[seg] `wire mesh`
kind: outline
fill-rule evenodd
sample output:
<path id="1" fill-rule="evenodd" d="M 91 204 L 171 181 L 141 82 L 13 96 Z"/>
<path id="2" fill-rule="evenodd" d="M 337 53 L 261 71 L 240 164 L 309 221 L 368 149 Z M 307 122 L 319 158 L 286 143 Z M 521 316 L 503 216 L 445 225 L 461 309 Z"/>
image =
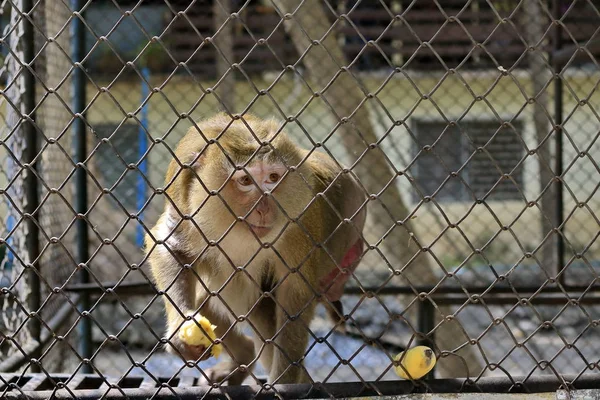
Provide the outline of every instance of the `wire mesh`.
<path id="1" fill-rule="evenodd" d="M 11 284 L 14 289 L 14 297 L 10 298 L 5 295 L 2 302 L 2 326 L 24 343 L 31 339 L 28 330 L 23 327 L 27 320 L 27 314 L 22 312 L 22 305 L 27 303 L 29 293 L 23 264 L 28 262 L 25 242 L 27 231 L 18 210 L 23 210 L 26 203 L 23 180 L 23 169 L 17 162 L 23 158 L 24 146 L 24 137 L 19 125 L 18 113 L 23 102 L 24 82 L 19 76 L 19 69 L 18 60 L 23 59 L 23 44 L 20 40 L 23 34 L 23 25 L 17 14 L 11 14 L 2 37 L 10 44 L 14 54 L 7 54 L 4 58 L 2 73 L 6 80 L 5 92 L 7 97 L 3 97 L 2 119 L 4 128 L 2 134 L 3 138 L 3 162 L 2 177 L 7 189 L 3 204 L 3 209 L 5 216 L 4 224 L 5 240 L 3 244 L 2 273 L 2 287 Z M 0 348 L 3 355 L 15 352 L 5 342 Z M 7 98 L 15 98 L 15 103 L 7 102 Z M 16 253 L 21 257 L 16 260 L 12 255 Z"/>
<path id="2" fill-rule="evenodd" d="M 215 358 L 188 364 L 180 355 L 165 352 L 174 332 L 165 329 L 164 301 L 170 290 L 155 288 L 143 242 L 167 205 L 178 208 L 176 225 L 188 226 L 184 204 L 173 199 L 165 176 L 169 162 L 186 172 L 176 148 L 188 129 L 222 111 L 225 125 L 249 124 L 253 135 L 260 135 L 248 116 L 275 120 L 273 131 L 285 133 L 302 148 L 322 154 L 357 176 L 368 220 L 359 235 L 365 242 L 358 267 L 349 277 L 342 299 L 345 331 L 335 327 L 322 305 L 310 321 L 277 326 L 272 342 L 286 333 L 289 325 L 303 325 L 298 334 L 309 339 L 302 358 L 311 383 L 388 381 L 396 378 L 393 357 L 402 350 L 422 342 L 432 347 L 439 359 L 433 377 L 485 378 L 550 375 L 569 384 L 597 369 L 599 231 L 600 188 L 597 37 L 600 7 L 593 1 L 449 1 L 359 0 L 332 2 L 317 0 L 203 0 L 87 1 L 78 9 L 66 1 L 36 1 L 25 15 L 22 0 L 2 1 L 2 137 L 2 234 L 0 356 L 23 356 L 22 373 L 35 364 L 46 374 L 64 373 L 68 384 L 86 366 L 107 385 L 124 385 L 138 377 L 169 387 L 195 377 L 194 385 L 215 379 Z M 24 143 L 18 127 L 28 121 L 22 110 L 22 23 L 30 14 L 34 36 L 35 125 L 38 138 L 39 227 L 40 255 L 36 269 L 41 285 L 41 309 L 30 310 L 25 224 Z M 228 359 L 228 341 L 243 340 L 235 328 L 268 341 L 248 315 L 261 312 L 256 297 L 242 307 L 224 303 L 223 357 Z M 270 249 L 258 250 L 239 262 L 220 264 L 232 272 L 222 284 L 245 278 L 246 290 L 263 293 L 278 289 L 244 272 L 251 260 Z M 202 265 L 204 249 L 173 249 L 180 262 L 168 272 L 176 279 L 200 280 L 198 291 L 209 279 L 196 277 L 185 264 Z M 251 374 L 245 383 L 263 384 L 269 369 L 256 359 L 235 360 L 231 370 Z M 87 141 L 82 165 L 75 162 L 71 131 L 75 120 L 84 120 Z M 74 115 L 72 76 L 79 67 L 85 74 L 84 116 Z M 38 315 L 46 342 L 33 363 L 25 345 L 32 342 L 28 327 Z M 74 173 L 78 169 L 86 170 L 87 212 L 77 216 Z M 84 219 L 89 231 L 88 260 L 77 259 L 75 221 Z M 79 61 L 72 56 L 74 18 L 83 22 L 84 56 Z M 226 204 L 221 220 L 240 216 L 235 204 Z M 70 313 L 57 327 L 47 324 L 61 309 Z M 151 235 L 146 251 L 159 252 L 163 243 Z M 225 289 L 209 301 L 237 302 Z M 91 321 L 91 337 L 81 337 L 79 329 L 83 320 Z M 87 310 L 77 309 L 77 298 L 93 296 Z M 199 242 L 207 223 L 196 223 L 194 236 Z M 273 313 L 281 312 L 285 300 L 275 295 Z M 90 275 L 89 283 L 76 287 L 82 269 Z M 80 342 L 89 341 L 93 354 L 81 355 Z M 315 189 L 301 183 L 298 190 L 319 198 Z M 223 190 L 215 188 L 214 197 L 229 202 Z M 201 159 L 204 151 L 201 147 L 188 150 Z M 210 186 L 199 172 L 196 180 Z M 332 257 L 330 249 L 314 249 Z M 240 260 L 238 253 L 222 257 Z M 177 226 L 167 231 L 176 238 Z M 306 203 L 300 218 L 311 208 Z"/>
<path id="3" fill-rule="evenodd" d="M 38 185 L 41 202 L 37 216 L 44 244 L 39 253 L 39 261 L 35 274 L 42 277 L 41 297 L 45 299 L 40 315 L 42 320 L 49 320 L 58 309 L 63 300 L 60 295 L 52 294 L 52 289 L 67 282 L 73 268 L 70 248 L 73 238 L 68 229 L 73 216 L 68 205 L 71 201 L 71 189 L 68 184 L 69 175 L 72 167 L 69 163 L 70 141 L 68 132 L 71 116 L 65 106 L 71 99 L 68 73 L 72 62 L 63 56 L 69 52 L 70 41 L 65 26 L 72 12 L 62 3 L 41 2 L 32 7 L 30 14 L 35 22 L 36 28 L 33 35 L 35 78 L 39 83 L 36 87 L 34 109 L 39 148 L 35 158 L 39 160 L 36 175 L 43 185 Z M 28 291 L 31 285 L 24 276 L 24 269 L 29 261 L 26 249 L 27 230 L 25 226 L 27 207 L 24 155 L 27 145 L 22 132 L 25 119 L 17 113 L 27 112 L 22 107 L 25 91 L 23 81 L 25 68 L 23 54 L 17 51 L 23 41 L 24 21 L 27 17 L 18 10 L 23 10 L 23 3 L 4 5 L 4 39 L 10 39 L 3 48 L 5 55 L 5 94 L 2 98 L 4 109 L 3 115 L 9 120 L 4 126 L 3 153 L 3 178 L 5 193 L 2 201 L 6 223 L 3 232 L 3 278 L 2 287 L 12 288 L 3 298 L 4 316 L 20 320 L 17 325 L 6 322 L 2 325 L 11 335 L 20 332 L 28 334 L 27 315 Z M 64 359 L 59 355 L 62 346 L 55 346 L 46 357 L 49 369 L 60 368 Z M 22 353 L 24 344 L 37 338 L 7 342 L 4 355 L 8 356 Z M 50 271 L 39 271 L 39 265 L 50 266 Z M 9 312 L 11 305 L 16 308 L 16 312 Z M 15 302 L 10 299 L 13 294 L 19 301 Z"/>

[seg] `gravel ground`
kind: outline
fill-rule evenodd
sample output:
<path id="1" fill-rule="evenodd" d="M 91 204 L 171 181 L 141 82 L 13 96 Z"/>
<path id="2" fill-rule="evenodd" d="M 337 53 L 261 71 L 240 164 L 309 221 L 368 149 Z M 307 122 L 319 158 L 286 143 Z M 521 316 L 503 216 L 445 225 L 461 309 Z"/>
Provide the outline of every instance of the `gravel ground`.
<path id="1" fill-rule="evenodd" d="M 556 372 L 562 374 L 579 374 L 591 363 L 597 362 L 600 351 L 600 330 L 596 321 L 600 320 L 600 305 L 568 305 L 565 294 L 559 294 L 562 303 L 553 306 L 529 305 L 494 306 L 456 306 L 455 316 L 465 329 L 470 338 L 478 342 L 474 348 L 484 362 L 501 364 L 499 369 L 487 371 L 485 375 L 524 375 Z M 363 339 L 332 333 L 324 343 L 310 345 L 305 363 L 314 380 L 328 382 L 393 379 L 390 357 L 409 342 L 417 329 L 416 307 L 407 308 L 397 296 L 383 296 L 379 298 L 368 298 L 348 295 L 343 298 L 345 313 L 351 313 L 353 321 L 366 338 L 379 338 L 393 346 L 382 348 L 366 345 Z M 91 314 L 96 323 L 93 330 L 94 340 L 97 346 L 104 343 L 93 360 L 100 373 L 114 377 L 150 374 L 163 377 L 176 376 L 201 376 L 200 369 L 184 367 L 178 358 L 148 347 L 161 337 L 164 322 L 162 301 L 147 297 L 134 297 L 100 304 Z M 536 285 L 544 280 L 544 273 L 537 267 L 521 268 L 507 275 L 514 285 L 521 284 Z M 475 282 L 481 285 L 493 280 L 491 270 L 483 268 L 462 270 L 450 285 Z M 591 282 L 600 270 L 600 263 L 595 262 L 592 269 L 582 265 L 570 267 L 569 277 L 574 282 Z M 319 307 L 318 317 L 310 325 L 315 337 L 326 336 L 332 325 L 324 319 L 323 309 Z M 119 347 L 105 340 L 108 335 L 116 335 L 124 346 Z M 66 362 L 62 369 L 65 373 L 74 371 L 76 364 Z M 199 364 L 202 369 L 210 368 L 216 362 L 212 359 Z M 507 274 L 509 267 L 495 267 L 495 273 Z M 134 321 L 129 316 L 139 312 L 143 317 Z M 132 368 L 132 361 L 142 363 L 144 368 Z M 254 373 L 258 376 L 265 376 L 260 365 Z M 550 362 L 552 368 L 544 368 Z M 543 324 L 548 321 L 552 324 L 547 326 Z"/>
<path id="2" fill-rule="evenodd" d="M 554 327 L 546 328 L 540 326 L 545 314 L 555 317 L 562 307 L 546 307 L 534 310 L 524 307 L 518 307 L 506 315 L 507 307 L 494 306 L 486 310 L 480 307 L 467 307 L 458 316 L 471 338 L 478 338 L 477 352 L 490 363 L 498 363 L 503 368 L 486 372 L 488 376 L 506 374 L 501 369 L 512 375 L 526 375 L 533 371 L 537 374 L 552 372 L 547 368 L 542 371 L 543 361 L 550 361 L 555 370 L 563 374 L 581 373 L 589 362 L 597 362 L 600 351 L 600 328 L 588 325 L 587 318 L 578 307 L 566 307 L 554 321 Z M 306 363 L 313 380 L 331 382 L 388 379 L 396 379 L 390 369 L 391 365 L 390 357 L 396 354 L 394 350 L 366 345 L 363 340 L 333 332 L 324 343 L 310 343 Z M 112 376 L 122 376 L 126 373 L 130 376 L 149 374 L 166 377 L 175 375 L 201 377 L 199 369 L 184 367 L 182 361 L 161 350 L 144 349 L 127 345 L 129 357 L 125 352 L 114 347 L 107 347 L 100 352 L 95 360 L 96 367 L 104 374 Z M 410 340 L 412 330 L 407 324 L 389 324 L 387 319 L 372 305 L 356 308 L 355 319 L 360 326 L 368 320 L 362 331 L 367 337 L 379 336 L 406 343 Z M 316 337 L 326 336 L 330 328 L 329 323 L 317 318 L 310 328 Z M 199 363 L 200 368 L 205 369 L 214 365 L 215 359 Z M 391 310 L 402 305 L 389 300 L 385 305 Z M 144 364 L 144 368 L 131 368 L 132 360 Z M 600 307 L 587 307 L 588 311 L 600 314 Z M 264 376 L 264 372 L 260 366 L 254 371 L 257 376 Z M 501 324 L 494 324 L 492 318 L 504 318 Z M 574 348 L 567 348 L 566 343 L 574 343 Z"/>

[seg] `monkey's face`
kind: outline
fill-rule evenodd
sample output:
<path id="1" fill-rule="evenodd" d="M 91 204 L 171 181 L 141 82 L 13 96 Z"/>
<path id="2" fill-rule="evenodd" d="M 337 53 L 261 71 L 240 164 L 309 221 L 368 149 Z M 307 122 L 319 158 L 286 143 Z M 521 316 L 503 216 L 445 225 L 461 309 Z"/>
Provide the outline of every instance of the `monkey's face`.
<path id="1" fill-rule="evenodd" d="M 312 199 L 312 193 L 308 191 L 305 180 L 312 176 L 309 167 L 302 164 L 303 153 L 300 148 L 283 133 L 275 122 L 262 122 L 249 117 L 250 129 L 241 121 L 233 121 L 224 117 L 219 124 L 203 126 L 203 132 L 215 142 L 208 143 L 194 131 L 186 135 L 179 144 L 176 152 L 179 159 L 191 165 L 194 173 L 177 173 L 180 168 L 178 162 L 172 161 L 166 181 L 178 180 L 169 189 L 169 195 L 183 203 L 188 214 L 194 215 L 195 224 L 189 224 L 190 234 L 199 226 L 204 236 L 212 240 L 219 240 L 224 235 L 237 241 L 257 237 L 264 241 L 272 240 L 290 223 L 290 219 L 296 219 Z"/>
<path id="2" fill-rule="evenodd" d="M 226 191 L 230 200 L 229 205 L 238 217 L 243 217 L 247 224 L 245 228 L 262 238 L 281 227 L 281 214 L 273 196 L 286 182 L 282 181 L 287 168 L 282 164 L 261 159 L 250 164 L 244 169 L 236 171 L 232 174 Z"/>

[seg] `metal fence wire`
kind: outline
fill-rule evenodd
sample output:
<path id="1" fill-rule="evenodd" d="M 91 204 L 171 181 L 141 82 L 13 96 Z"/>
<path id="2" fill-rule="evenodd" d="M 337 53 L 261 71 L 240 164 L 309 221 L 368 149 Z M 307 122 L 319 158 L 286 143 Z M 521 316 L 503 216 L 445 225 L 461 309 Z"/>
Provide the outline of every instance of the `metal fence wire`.
<path id="1" fill-rule="evenodd" d="M 324 398 L 427 392 L 530 392 L 599 388 L 600 155 L 599 39 L 600 5 L 597 1 L 487 0 L 137 0 L 1 0 L 0 5 L 0 308 L 0 396 L 10 398 L 143 397 Z M 423 379 L 398 381 L 394 356 L 414 345 L 428 345 L 438 358 L 434 370 Z M 210 346 L 182 346 L 177 329 L 196 310 L 218 325 Z M 342 292 L 340 321 L 331 317 L 337 298 L 327 287 Z M 202 358 L 218 345 L 224 348 L 219 358 Z M 356 268 L 344 259 L 346 251 L 359 262 Z"/>

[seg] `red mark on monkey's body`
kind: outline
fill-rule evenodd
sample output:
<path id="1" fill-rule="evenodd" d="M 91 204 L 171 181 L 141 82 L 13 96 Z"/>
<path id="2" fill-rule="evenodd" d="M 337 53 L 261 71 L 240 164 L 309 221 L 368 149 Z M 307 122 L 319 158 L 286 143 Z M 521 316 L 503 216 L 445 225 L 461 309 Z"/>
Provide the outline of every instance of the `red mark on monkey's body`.
<path id="1" fill-rule="evenodd" d="M 320 284 L 322 290 L 327 290 L 324 294 L 328 300 L 332 302 L 340 300 L 346 283 L 356 268 L 359 262 L 357 262 L 363 251 L 363 241 L 359 239 L 345 254 L 340 264 L 340 268 L 334 268 L 328 275 L 321 279 Z"/>

